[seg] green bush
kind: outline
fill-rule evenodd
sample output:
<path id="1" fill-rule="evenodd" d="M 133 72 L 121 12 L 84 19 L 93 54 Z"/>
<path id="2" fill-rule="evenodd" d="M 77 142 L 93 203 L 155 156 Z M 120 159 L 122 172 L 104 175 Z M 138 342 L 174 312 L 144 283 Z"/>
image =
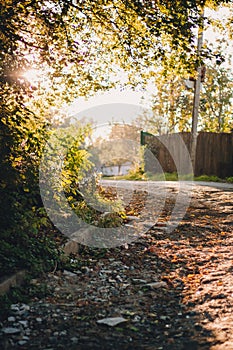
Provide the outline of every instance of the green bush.
<path id="1" fill-rule="evenodd" d="M 60 264 L 60 260 L 62 256 L 61 244 L 65 239 L 63 240 L 49 221 L 49 219 L 45 226 L 44 221 L 47 217 L 39 217 L 34 216 L 29 223 L 31 223 L 31 228 L 24 224 L 26 216 L 24 216 L 15 227 L 1 232 L 0 239 L 0 276 L 8 275 L 20 269 L 27 269 L 30 273 L 35 274 L 45 271 L 53 270 L 55 265 Z M 28 219 L 30 215 L 27 212 Z"/>
<path id="2" fill-rule="evenodd" d="M 1 226 L 0 237 L 0 275 L 3 276 L 21 269 L 27 269 L 30 273 L 35 274 L 52 270 L 56 267 L 63 266 L 64 261 L 61 245 L 65 242 L 66 238 L 59 234 L 47 216 L 40 196 L 39 179 L 39 164 L 44 172 L 44 180 L 50 193 L 54 194 L 54 201 L 59 209 L 61 204 L 60 198 L 64 193 L 70 206 L 82 220 L 88 223 L 103 227 L 116 227 L 122 222 L 122 208 L 120 202 L 106 199 L 98 193 L 97 183 L 98 179 L 95 175 L 93 164 L 89 161 L 89 155 L 85 149 L 84 142 L 90 131 L 90 127 L 80 128 L 71 126 L 70 128 L 60 129 L 53 134 L 48 131 L 31 133 L 31 139 L 26 149 L 22 149 L 15 144 L 14 148 L 15 158 L 10 162 L 2 162 L 5 168 L 11 169 L 11 176 L 3 177 L 0 189 L 0 194 L 4 200 L 4 205 L 0 205 L 1 215 L 5 220 Z M 53 182 L 52 168 L 56 162 L 56 156 L 63 152 L 63 147 L 66 151 L 62 168 L 57 168 L 55 175 L 60 176 L 60 183 Z M 46 150 L 47 162 L 40 162 L 43 151 L 43 146 L 48 138 L 52 140 L 51 147 Z M 15 131 L 16 135 L 20 134 L 21 127 L 10 123 L 9 128 Z M 113 215 L 101 216 L 105 212 L 111 211 Z M 8 155 L 12 153 L 13 149 L 9 148 Z M 101 209 L 96 211 L 95 207 Z M 33 152 L 33 157 L 29 156 Z"/>
<path id="3" fill-rule="evenodd" d="M 218 182 L 223 181 L 220 178 L 214 175 L 200 175 L 202 176 L 195 177 L 195 181 L 199 181 L 212 182 Z"/>
<path id="4" fill-rule="evenodd" d="M 8 115 L 7 121 L 2 118 L 0 124 L 1 137 L 0 138 L 0 146 L 3 151 L 0 155 L 0 171 L 1 175 L 0 188 L 1 203 L 0 206 L 0 217 L 1 221 L 0 234 L 0 276 L 8 275 L 20 269 L 26 269 L 35 274 L 45 271 L 53 270 L 55 266 L 62 264 L 62 259 L 61 243 L 66 240 L 58 232 L 50 221 L 44 209 L 40 194 L 39 181 L 39 167 L 45 143 L 51 133 L 47 127 L 47 122 L 28 113 L 28 118 L 22 113 L 22 118 L 17 114 L 17 119 L 14 113 Z M 85 167 L 87 163 L 87 157 L 85 152 L 81 150 L 75 151 L 75 147 L 79 147 L 86 134 L 79 137 L 76 143 L 69 151 L 64 165 L 62 177 L 63 181 L 63 189 L 68 196 L 74 196 L 75 187 L 80 178 L 79 171 Z M 80 129 L 80 136 L 83 130 Z M 52 176 L 49 173 L 48 179 Z"/>

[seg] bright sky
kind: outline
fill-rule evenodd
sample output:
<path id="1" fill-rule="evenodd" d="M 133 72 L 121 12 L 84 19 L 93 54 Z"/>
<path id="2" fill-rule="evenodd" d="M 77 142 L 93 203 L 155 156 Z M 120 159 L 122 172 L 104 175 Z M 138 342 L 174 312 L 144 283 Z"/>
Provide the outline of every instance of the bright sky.
<path id="1" fill-rule="evenodd" d="M 96 95 L 88 99 L 80 98 L 73 103 L 69 108 L 67 112 L 72 115 L 80 114 L 81 118 L 84 114 L 86 116 L 85 110 L 103 105 L 112 104 L 131 104 L 140 107 L 141 99 L 142 95 L 141 92 L 136 92 L 129 89 L 126 89 L 122 91 L 118 89 L 113 89 L 103 93 L 101 92 L 97 93 Z M 119 115 L 122 111 L 118 109 L 114 109 L 109 112 L 114 116 L 119 117 Z M 93 116 L 92 110 L 86 113 Z"/>
<path id="2" fill-rule="evenodd" d="M 102 136 L 108 137 L 107 136 L 110 131 L 109 125 L 114 122 L 121 123 L 131 124 L 132 122 L 137 116 L 142 114 L 145 109 L 142 107 L 141 100 L 142 96 L 141 92 L 135 92 L 129 89 L 122 91 L 115 89 L 108 92 L 100 93 L 93 97 L 87 100 L 83 98 L 79 99 L 71 106 L 67 112 L 71 115 L 73 120 L 79 120 L 85 118 L 84 123 L 89 121 L 94 123 L 95 127 L 93 130 L 94 138 L 99 136 L 104 137 Z"/>
<path id="3" fill-rule="evenodd" d="M 221 20 L 221 21 L 223 25 L 225 21 L 230 14 L 230 12 L 229 8 L 225 7 L 220 7 L 218 11 L 212 10 L 207 8 L 205 11 L 205 15 L 208 17 L 210 17 L 215 20 Z M 204 38 L 213 43 L 215 43 L 216 39 L 217 35 L 218 36 L 217 32 L 214 32 L 211 28 L 211 27 L 207 29 L 204 34 Z M 229 42 L 229 46 L 233 44 Z"/>

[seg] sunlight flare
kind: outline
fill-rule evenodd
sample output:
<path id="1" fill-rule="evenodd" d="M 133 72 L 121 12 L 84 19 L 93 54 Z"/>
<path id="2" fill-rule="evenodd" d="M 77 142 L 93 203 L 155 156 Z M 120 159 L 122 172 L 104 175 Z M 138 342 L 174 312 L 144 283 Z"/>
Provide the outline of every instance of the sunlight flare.
<path id="1" fill-rule="evenodd" d="M 25 79 L 32 84 L 35 84 L 41 79 L 42 73 L 40 70 L 36 69 L 30 69 L 26 71 L 23 74 L 24 79 Z"/>

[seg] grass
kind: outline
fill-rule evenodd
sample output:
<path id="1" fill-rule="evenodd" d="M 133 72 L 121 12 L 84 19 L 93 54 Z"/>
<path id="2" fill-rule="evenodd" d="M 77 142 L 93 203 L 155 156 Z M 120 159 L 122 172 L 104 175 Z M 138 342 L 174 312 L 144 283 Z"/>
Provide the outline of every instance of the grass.
<path id="1" fill-rule="evenodd" d="M 226 182 L 231 183 L 233 183 L 233 176 L 231 177 L 226 178 Z"/>
<path id="2" fill-rule="evenodd" d="M 143 174 L 139 173 L 131 173 L 126 175 L 120 176 L 103 177 L 103 179 L 116 180 L 124 180 L 145 181 L 176 181 L 180 180 L 187 181 L 193 180 L 195 181 L 212 182 L 233 183 L 233 176 L 222 179 L 217 176 L 213 175 L 203 175 L 195 177 L 192 176 L 192 174 L 181 175 L 178 177 L 177 173 L 161 173 L 153 174 L 148 172 Z"/>
<path id="3" fill-rule="evenodd" d="M 222 182 L 225 180 L 220 179 L 218 176 L 212 175 L 211 176 L 207 175 L 200 175 L 202 176 L 195 177 L 195 181 L 199 181 L 212 182 Z"/>

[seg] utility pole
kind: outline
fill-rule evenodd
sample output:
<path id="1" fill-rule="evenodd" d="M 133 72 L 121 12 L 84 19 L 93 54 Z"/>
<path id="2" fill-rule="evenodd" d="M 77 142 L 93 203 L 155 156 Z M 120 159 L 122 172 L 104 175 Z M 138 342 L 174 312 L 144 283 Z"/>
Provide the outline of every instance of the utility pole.
<path id="1" fill-rule="evenodd" d="M 201 88 L 202 70 L 202 66 L 200 63 L 197 69 L 197 76 L 194 82 L 194 96 L 193 103 L 192 120 L 191 141 L 191 149 L 190 154 L 194 173 L 195 176 L 196 153 L 197 145 L 197 138 L 198 134 L 197 133 L 198 117 L 199 113 L 200 95 Z M 203 44 L 204 21 L 204 6 L 201 10 L 200 17 L 200 24 L 198 29 L 197 50 L 197 55 L 199 59 L 201 57 L 200 56 Z"/>

